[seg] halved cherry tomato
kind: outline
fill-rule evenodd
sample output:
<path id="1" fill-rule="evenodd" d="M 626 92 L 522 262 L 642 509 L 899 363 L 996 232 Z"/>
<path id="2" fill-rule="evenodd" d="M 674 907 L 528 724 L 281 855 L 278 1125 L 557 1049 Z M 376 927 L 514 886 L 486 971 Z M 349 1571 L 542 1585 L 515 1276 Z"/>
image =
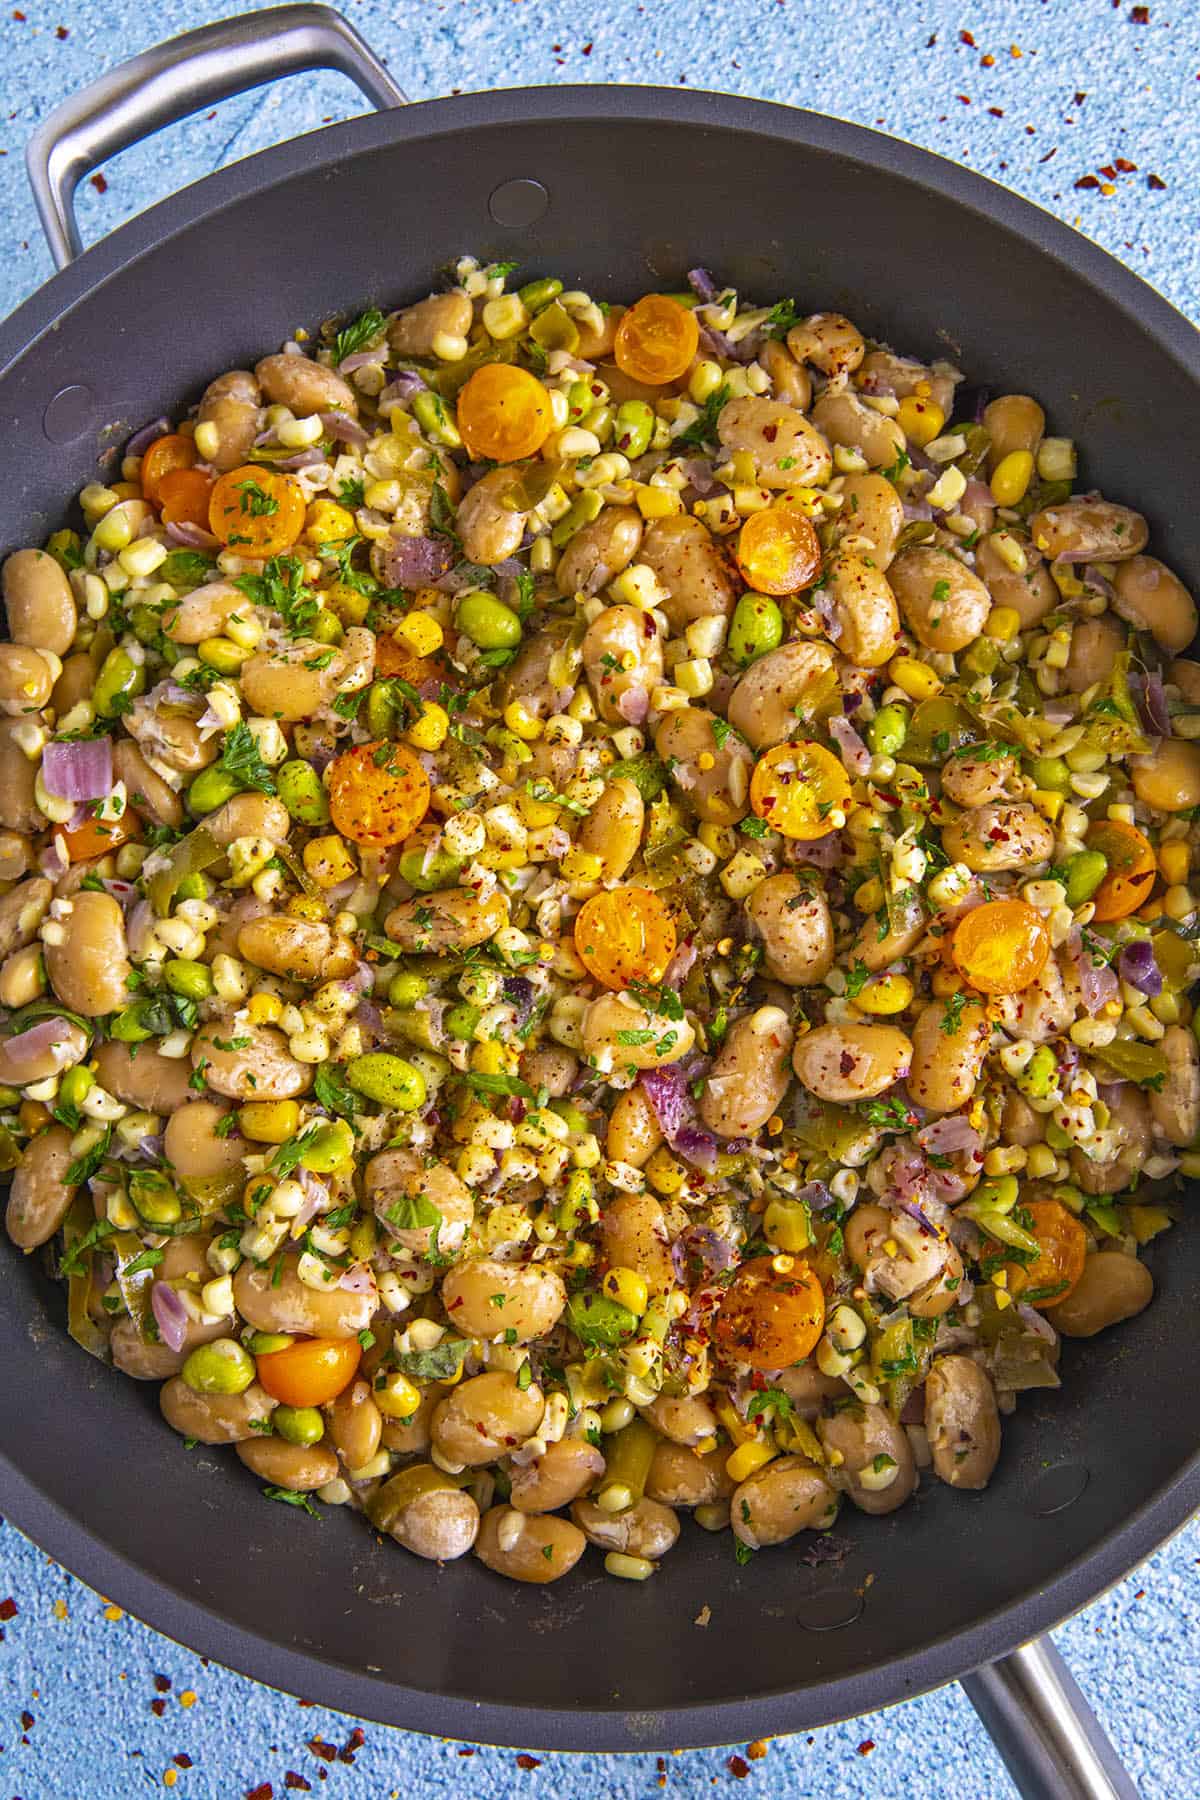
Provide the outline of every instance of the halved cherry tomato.
<path id="1" fill-rule="evenodd" d="M 362 1355 L 362 1348 L 357 1339 L 329 1339 L 313 1338 L 297 1340 L 284 1349 L 259 1355 L 257 1359 L 257 1379 L 266 1392 L 282 1404 L 297 1407 L 320 1406 L 333 1400 L 354 1380 Z"/>
<path id="2" fill-rule="evenodd" d="M 614 358 L 620 370 L 632 379 L 653 386 L 663 385 L 679 378 L 687 371 L 697 352 L 699 341 L 699 326 L 694 314 L 666 296 L 651 293 L 639 300 L 622 315 L 614 340 Z"/>
<path id="3" fill-rule="evenodd" d="M 380 679 L 399 678 L 417 687 L 430 678 L 436 680 L 445 674 L 445 668 L 432 657 L 420 656 L 403 645 L 390 633 L 380 632 L 375 641 L 375 676 Z"/>
<path id="4" fill-rule="evenodd" d="M 799 505 L 783 502 L 749 515 L 742 526 L 736 551 L 739 568 L 750 587 L 774 596 L 791 594 L 811 584 L 821 569 L 821 551 L 814 527 Z"/>
<path id="5" fill-rule="evenodd" d="M 173 472 L 189 469 L 199 460 L 193 438 L 172 432 L 154 440 L 143 455 L 140 468 L 140 484 L 145 499 L 157 505 L 162 499 L 161 483 L 164 477 Z"/>
<path id="6" fill-rule="evenodd" d="M 1008 1264 L 1009 1290 L 1039 1310 L 1049 1310 L 1064 1301 L 1073 1290 L 1083 1273 L 1087 1251 L 1087 1234 L 1079 1219 L 1057 1200 L 1044 1200 L 1022 1203 L 1032 1222 L 1030 1229 L 1041 1248 L 1041 1254 L 1033 1263 L 1023 1266 Z"/>
<path id="7" fill-rule="evenodd" d="M 740 1266 L 714 1319 L 714 1337 L 725 1356 L 759 1369 L 775 1370 L 787 1367 L 807 1357 L 821 1338 L 825 1317 L 825 1299 L 820 1280 L 806 1262 L 788 1255 L 762 1256 Z"/>
<path id="8" fill-rule="evenodd" d="M 1153 849 L 1143 834 L 1132 825 L 1120 821 L 1104 820 L 1093 823 L 1086 835 L 1087 846 L 1105 855 L 1109 866 L 1108 873 L 1093 896 L 1094 918 L 1102 923 L 1117 920 L 1134 912 L 1149 898 L 1156 878 L 1157 866 Z"/>
<path id="9" fill-rule="evenodd" d="M 767 751 L 756 764 L 751 782 L 750 797 L 753 812 L 773 829 L 793 840 L 819 839 L 844 825 L 851 802 L 851 786 L 840 760 L 827 749 L 809 740 L 781 744 Z"/>
<path id="10" fill-rule="evenodd" d="M 213 488 L 209 508 L 209 527 L 219 540 L 236 553 L 255 558 L 267 558 L 285 553 L 295 543 L 305 525 L 306 505 L 302 488 L 287 475 L 261 466 L 244 465 L 222 475 Z"/>
<path id="11" fill-rule="evenodd" d="M 621 990 L 638 981 L 657 985 L 662 979 L 676 948 L 675 924 L 668 907 L 657 892 L 640 887 L 632 886 L 599 892 L 587 901 L 577 916 L 574 929 L 574 946 L 587 971 L 609 989 Z"/>
<path id="12" fill-rule="evenodd" d="M 468 379 L 459 396 L 457 406 L 458 427 L 471 456 L 509 463 L 537 454 L 554 426 L 550 397 L 540 381 L 526 370 L 503 363 L 484 364 Z"/>
<path id="13" fill-rule="evenodd" d="M 983 904 L 967 913 L 955 928 L 952 941 L 952 958 L 959 971 L 977 990 L 994 996 L 1021 992 L 1033 982 L 1046 963 L 1050 950 L 1050 936 L 1042 914 L 1022 901 L 1002 900 Z"/>
<path id="14" fill-rule="evenodd" d="M 104 820 L 90 818 L 74 830 L 61 832 L 70 863 L 75 863 L 101 856 L 116 850 L 139 835 L 140 821 L 128 807 L 120 819 Z"/>
<path id="15" fill-rule="evenodd" d="M 199 469 L 179 468 L 164 475 L 159 485 L 162 520 L 164 524 L 192 524 L 207 531 L 209 527 L 209 508 L 214 485 L 213 478 Z"/>
<path id="16" fill-rule="evenodd" d="M 361 845 L 387 847 L 403 842 L 423 819 L 430 804 L 430 782 L 415 752 L 406 746 L 386 739 L 361 745 L 338 756 L 330 766 L 328 791 L 332 822 L 342 835 Z"/>

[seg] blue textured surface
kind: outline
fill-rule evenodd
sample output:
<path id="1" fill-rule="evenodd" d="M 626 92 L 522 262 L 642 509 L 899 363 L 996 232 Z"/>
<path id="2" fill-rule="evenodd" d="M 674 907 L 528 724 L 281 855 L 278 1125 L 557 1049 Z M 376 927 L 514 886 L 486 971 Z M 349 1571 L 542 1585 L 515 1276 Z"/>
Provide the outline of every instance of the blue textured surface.
<path id="1" fill-rule="evenodd" d="M 1200 159 L 1200 10 L 1192 0 L 1048 0 L 957 6 L 862 0 L 853 9 L 806 6 L 799 0 L 746 0 L 728 13 L 703 0 L 614 0 L 594 9 L 563 0 L 451 0 L 392 8 L 378 0 L 345 0 L 345 8 L 414 99 L 479 88 L 565 81 L 678 82 L 804 104 L 904 136 L 1006 183 L 1059 214 L 1127 262 L 1194 318 L 1200 318 L 1200 250 L 1195 207 Z M 956 1688 L 813 1735 L 775 1741 L 760 1761 L 740 1747 L 668 1757 L 590 1758 L 549 1755 L 523 1768 L 509 1751 L 483 1751 L 367 1725 L 353 1762 L 326 1759 L 350 1743 L 355 1721 L 296 1701 L 210 1666 L 109 1607 L 8 1528 L 0 1526 L 0 1603 L 11 1595 L 18 1612 L 0 1604 L 0 1795 L 30 1800 L 104 1800 L 149 1786 L 223 1800 L 272 1784 L 274 1799 L 309 1787 L 367 1799 L 551 1794 L 562 1797 L 698 1796 L 742 1778 L 744 1793 L 853 1797 L 911 1795 L 973 1800 L 1013 1793 L 969 1707 Z M 1200 1791 L 1193 1752 L 1200 1687 L 1200 1533 L 1195 1525 L 1056 1637 L 1147 1800 L 1184 1800 Z M 19 155 L 30 130 L 60 98 L 124 56 L 213 15 L 205 0 L 161 0 L 153 9 L 125 0 L 7 0 L 0 36 L 8 99 L 0 129 L 0 308 L 7 312 L 49 273 Z M 229 104 L 106 166 L 104 188 L 84 184 L 79 207 L 85 238 L 104 233 L 166 191 L 273 142 L 361 109 L 350 84 L 334 77 L 294 82 Z"/>

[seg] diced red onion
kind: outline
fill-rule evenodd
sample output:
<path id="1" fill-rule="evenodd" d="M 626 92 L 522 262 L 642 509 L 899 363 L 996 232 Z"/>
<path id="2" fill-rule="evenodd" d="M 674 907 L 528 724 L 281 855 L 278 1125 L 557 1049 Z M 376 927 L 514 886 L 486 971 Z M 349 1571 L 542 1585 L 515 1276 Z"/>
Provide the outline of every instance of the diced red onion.
<path id="1" fill-rule="evenodd" d="M 72 801 L 88 801 L 106 797 L 113 787 L 112 744 L 108 736 L 93 739 L 47 743 L 43 751 L 41 769 L 42 781 L 48 795 Z"/>
<path id="2" fill-rule="evenodd" d="M 190 1320 L 182 1301 L 173 1287 L 163 1281 L 154 1281 L 151 1291 L 151 1306 L 163 1342 L 171 1351 L 178 1352 L 183 1348 Z"/>
<path id="3" fill-rule="evenodd" d="M 219 540 L 211 533 L 197 525 L 187 522 L 168 522 L 165 529 L 167 537 L 174 543 L 181 546 L 202 550 L 214 550 L 220 548 Z"/>
<path id="4" fill-rule="evenodd" d="M 837 745 L 840 756 L 847 773 L 853 776 L 866 776 L 870 769 L 871 755 L 863 739 L 846 718 L 834 715 L 828 720 L 828 730 Z"/>
<path id="5" fill-rule="evenodd" d="M 708 498 L 721 485 L 716 478 L 710 461 L 701 457 L 693 456 L 683 460 L 680 465 L 687 478 L 688 484 L 695 492 L 698 498 Z"/>
<path id="6" fill-rule="evenodd" d="M 375 1279 L 369 1267 L 364 1263 L 356 1263 L 340 1277 L 339 1286 L 342 1290 L 356 1294 L 372 1293 L 375 1289 Z"/>
<path id="7" fill-rule="evenodd" d="M 134 883 L 126 880 L 116 879 L 103 879 L 103 886 L 106 892 L 116 899 L 123 909 L 131 905 L 137 896 L 137 889 Z"/>
<path id="8" fill-rule="evenodd" d="M 931 1236 L 936 1236 L 936 1229 L 925 1212 L 917 1202 L 909 1200 L 900 1201 L 900 1209 L 917 1222 L 923 1232 Z"/>
<path id="9" fill-rule="evenodd" d="M 670 1141 L 685 1122 L 689 1108 L 687 1089 L 682 1075 L 675 1065 L 658 1070 L 643 1071 L 639 1078 L 642 1088 L 650 1102 L 665 1137 Z"/>
<path id="10" fill-rule="evenodd" d="M 325 431 L 337 441 L 359 449 L 365 446 L 369 440 L 369 434 L 360 424 L 342 409 L 332 409 L 319 415 Z"/>
<path id="11" fill-rule="evenodd" d="M 966 1114 L 959 1113 L 941 1117 L 915 1133 L 916 1141 L 926 1154 L 949 1155 L 961 1152 L 976 1152 L 981 1146 L 981 1138 L 979 1133 L 970 1123 Z"/>
<path id="12" fill-rule="evenodd" d="M 125 456 L 141 457 L 154 441 L 170 432 L 170 422 L 165 416 L 161 416 L 140 428 L 128 441 L 125 447 Z"/>
<path id="13" fill-rule="evenodd" d="M 49 845 L 41 851 L 38 857 L 38 866 L 42 874 L 51 880 L 56 881 L 66 874 L 70 865 L 64 841 L 60 832 L 56 831 Z"/>
<path id="14" fill-rule="evenodd" d="M 649 696 L 645 688 L 638 683 L 624 690 L 616 699 L 616 708 L 623 719 L 633 726 L 640 726 L 646 719 L 649 708 Z"/>
<path id="15" fill-rule="evenodd" d="M 933 507 L 925 500 L 911 501 L 905 500 L 903 504 L 903 512 L 906 522 L 923 521 L 930 521 L 934 518 Z"/>
<path id="16" fill-rule="evenodd" d="M 138 1140 L 138 1153 L 150 1162 L 155 1162 L 162 1156 L 164 1149 L 164 1137 L 160 1134 L 145 1134 Z"/>
<path id="17" fill-rule="evenodd" d="M 1052 1345 L 1057 1342 L 1058 1335 L 1052 1323 L 1033 1307 L 1024 1303 L 1018 1303 L 1017 1312 L 1023 1323 L 1036 1335 Z"/>
<path id="18" fill-rule="evenodd" d="M 418 372 L 411 370 L 404 370 L 385 386 L 378 397 L 377 406 L 381 416 L 388 417 L 393 410 L 410 400 L 418 393 L 427 390 L 427 383 Z"/>
<path id="19" fill-rule="evenodd" d="M 449 569 L 454 553 L 453 547 L 447 539 L 439 537 L 402 535 L 393 531 L 381 548 L 380 560 L 382 577 L 388 587 L 412 588 L 437 582 Z"/>
<path id="20" fill-rule="evenodd" d="M 803 1185 L 795 1197 L 803 1202 L 814 1212 L 824 1212 L 835 1204 L 835 1197 L 825 1183 L 813 1180 Z"/>
<path id="21" fill-rule="evenodd" d="M 1145 674 L 1129 674 L 1128 683 L 1142 726 L 1150 735 L 1164 737 L 1172 736 L 1172 726 L 1161 676 L 1156 673 Z"/>
<path id="22" fill-rule="evenodd" d="M 68 1024 L 64 1019 L 52 1017 L 38 1021 L 24 1031 L 8 1039 L 7 1044 L 10 1052 L 20 1058 L 30 1057 L 39 1058 L 48 1052 L 52 1054 L 58 1067 L 65 1067 L 74 1047 Z"/>
<path id="23" fill-rule="evenodd" d="M 1066 941 L 1066 950 L 1075 965 L 1080 988 L 1081 999 L 1086 1011 L 1094 1017 L 1109 1001 L 1119 999 L 1120 985 L 1116 972 L 1108 965 L 1097 965 L 1088 951 L 1083 947 L 1079 928 L 1075 926 Z"/>
<path id="24" fill-rule="evenodd" d="M 518 975 L 504 977 L 502 984 L 504 999 L 517 1010 L 517 1027 L 523 1026 L 530 1017 L 533 1006 L 534 990 L 532 982 L 528 978 Z"/>
<path id="25" fill-rule="evenodd" d="M 273 462 L 271 466 L 277 470 L 288 472 L 296 472 L 321 465 L 327 461 L 325 453 L 317 447 L 309 447 L 298 451 L 287 457 Z"/>
<path id="26" fill-rule="evenodd" d="M 1152 943 L 1148 940 L 1136 940 L 1125 945 L 1121 951 L 1118 960 L 1118 971 L 1121 979 L 1137 989 L 1149 998 L 1159 997 L 1163 988 L 1163 978 L 1156 961 Z"/>
<path id="27" fill-rule="evenodd" d="M 958 503 L 959 509 L 993 507 L 995 502 L 989 486 L 975 476 L 968 480 L 966 488 Z"/>
<path id="28" fill-rule="evenodd" d="M 345 375 L 373 364 L 381 366 L 386 363 L 388 355 L 388 347 L 386 343 L 372 348 L 352 353 L 337 364 L 337 370 L 340 374 Z"/>
<path id="29" fill-rule="evenodd" d="M 840 866 L 844 852 L 842 833 L 834 831 L 821 838 L 809 840 L 788 840 L 784 850 L 788 862 L 825 871 L 832 871 Z"/>
<path id="30" fill-rule="evenodd" d="M 1107 599 L 1112 600 L 1115 591 L 1113 585 L 1094 565 L 1089 563 L 1081 570 L 1081 580 L 1089 587 Z"/>
<path id="31" fill-rule="evenodd" d="M 685 940 L 676 950 L 663 975 L 662 986 L 666 989 L 677 989 L 693 967 L 698 955 L 698 950 L 693 940 Z"/>
<path id="32" fill-rule="evenodd" d="M 910 1392 L 904 1403 L 899 1416 L 899 1422 L 903 1425 L 918 1425 L 923 1424 L 925 1413 L 925 1392 L 923 1383 Z"/>
<path id="33" fill-rule="evenodd" d="M 720 292 L 711 273 L 701 266 L 687 271 L 687 279 L 694 293 L 702 304 L 712 304 L 718 300 Z"/>

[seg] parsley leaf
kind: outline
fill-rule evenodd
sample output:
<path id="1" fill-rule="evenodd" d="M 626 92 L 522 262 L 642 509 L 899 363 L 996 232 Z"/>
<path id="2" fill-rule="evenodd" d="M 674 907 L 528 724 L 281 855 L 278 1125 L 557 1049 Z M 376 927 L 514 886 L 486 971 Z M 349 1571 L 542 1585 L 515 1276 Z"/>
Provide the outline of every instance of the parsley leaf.
<path id="1" fill-rule="evenodd" d="M 454 1379 L 471 1348 L 471 1340 L 458 1338 L 445 1338 L 431 1348 L 394 1354 L 392 1359 L 399 1370 L 412 1379 L 430 1381 Z"/>
<path id="2" fill-rule="evenodd" d="M 89 1149 L 69 1165 L 65 1178 L 65 1183 L 68 1187 L 81 1185 L 90 1179 L 97 1171 L 107 1155 L 112 1135 L 112 1128 L 110 1124 L 105 1130 L 101 1138 Z"/>
<path id="3" fill-rule="evenodd" d="M 358 1095 L 349 1087 L 342 1068 L 336 1064 L 326 1063 L 318 1067 L 314 1082 L 314 1095 L 317 1103 L 330 1111 L 350 1120 L 360 1110 L 361 1102 Z"/>
<path id="4" fill-rule="evenodd" d="M 267 561 L 261 576 L 248 575 L 237 578 L 233 584 L 255 604 L 279 613 L 290 636 L 306 636 L 315 620 L 319 607 L 316 593 L 303 582 L 303 562 L 293 557 L 273 557 Z"/>
<path id="5" fill-rule="evenodd" d="M 365 506 L 365 481 L 360 478 L 347 478 L 340 483 L 337 493 L 338 502 L 353 511 Z"/>
<path id="6" fill-rule="evenodd" d="M 434 480 L 430 505 L 430 527 L 435 534 L 445 537 L 457 544 L 461 541 L 455 529 L 456 512 L 441 481 Z"/>
<path id="7" fill-rule="evenodd" d="M 397 1231 L 419 1230 L 439 1227 L 443 1220 L 443 1215 L 424 1194 L 400 1196 L 387 1208 L 383 1218 Z"/>
<path id="8" fill-rule="evenodd" d="M 962 1014 L 966 996 L 961 990 L 946 998 L 939 1030 L 948 1035 L 952 1035 L 960 1029 L 962 1024 Z"/>
<path id="9" fill-rule="evenodd" d="M 708 398 L 701 408 L 699 417 L 674 438 L 673 443 L 678 446 L 689 445 L 702 446 L 715 442 L 717 437 L 717 421 L 722 410 L 732 396 L 727 383 L 722 383 Z"/>
<path id="10" fill-rule="evenodd" d="M 776 1423 L 786 1423 L 792 1416 L 794 1410 L 792 1401 L 785 1391 L 779 1388 L 769 1387 L 752 1395 L 747 1406 L 747 1419 L 753 1419 L 761 1416 L 772 1417 Z"/>
<path id="11" fill-rule="evenodd" d="M 536 1094 L 530 1085 L 517 1077 L 507 1075 L 470 1072 L 466 1077 L 467 1084 L 475 1093 L 498 1095 L 516 1095 L 536 1102 Z"/>
<path id="12" fill-rule="evenodd" d="M 774 305 L 762 326 L 765 331 L 770 337 L 781 338 L 796 324 L 799 317 L 795 303 L 791 298 L 785 298 Z"/>
<path id="13" fill-rule="evenodd" d="M 220 770 L 237 783 L 240 790 L 253 790 L 272 795 L 276 792 L 276 785 L 270 768 L 262 759 L 257 740 L 243 720 L 225 735 L 219 766 Z"/>
<path id="14" fill-rule="evenodd" d="M 277 1486 L 266 1486 L 262 1491 L 266 1498 L 287 1504 L 305 1511 L 320 1521 L 321 1515 L 307 1494 Z"/>
<path id="15" fill-rule="evenodd" d="M 871 972 L 863 962 L 857 960 L 846 973 L 845 998 L 854 999 L 860 992 L 870 978 Z"/>

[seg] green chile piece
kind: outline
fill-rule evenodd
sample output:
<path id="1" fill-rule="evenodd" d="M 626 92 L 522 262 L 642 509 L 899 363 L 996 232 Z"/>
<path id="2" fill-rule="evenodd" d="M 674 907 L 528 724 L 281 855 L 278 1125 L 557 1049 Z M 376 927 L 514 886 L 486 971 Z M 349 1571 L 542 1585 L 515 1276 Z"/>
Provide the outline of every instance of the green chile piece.
<path id="1" fill-rule="evenodd" d="M 1107 858 L 1101 853 L 1092 849 L 1074 853 L 1065 864 L 1066 903 L 1073 907 L 1082 905 L 1093 896 L 1103 881 L 1108 871 Z"/>
<path id="2" fill-rule="evenodd" d="M 898 703 L 882 706 L 867 726 L 867 741 L 872 752 L 877 755 L 895 757 L 904 746 L 909 729 L 909 712 Z"/>
<path id="3" fill-rule="evenodd" d="M 730 653 L 741 666 L 746 666 L 782 644 L 784 629 L 782 612 L 777 603 L 769 597 L 755 592 L 749 592 L 742 595 L 734 611 L 728 642 Z"/>
<path id="4" fill-rule="evenodd" d="M 279 797 L 290 815 L 296 822 L 313 827 L 323 825 L 329 821 L 330 811 L 327 796 L 319 776 L 309 763 L 298 760 L 288 760 L 278 769 L 275 778 Z"/>
<path id="5" fill-rule="evenodd" d="M 483 592 L 471 592 L 459 602 L 456 618 L 457 627 L 479 648 L 485 650 L 513 649 L 520 643 L 522 634 L 521 621 L 514 611 L 494 596 Z"/>
<path id="6" fill-rule="evenodd" d="M 405 1112 L 415 1111 L 423 1105 L 426 1097 L 426 1083 L 420 1071 L 405 1059 L 383 1052 L 371 1052 L 349 1061 L 346 1071 L 348 1083 L 354 1091 L 379 1104 Z"/>
<path id="7" fill-rule="evenodd" d="M 195 815 L 203 815 L 213 812 L 241 791 L 238 782 L 217 764 L 212 764 L 197 775 L 187 790 L 187 803 L 190 811 Z"/>
<path id="8" fill-rule="evenodd" d="M 108 654 L 98 673 L 91 697 L 96 714 L 105 717 L 116 716 L 122 709 L 122 702 L 140 695 L 145 689 L 145 669 L 120 648 L 114 648 Z"/>

